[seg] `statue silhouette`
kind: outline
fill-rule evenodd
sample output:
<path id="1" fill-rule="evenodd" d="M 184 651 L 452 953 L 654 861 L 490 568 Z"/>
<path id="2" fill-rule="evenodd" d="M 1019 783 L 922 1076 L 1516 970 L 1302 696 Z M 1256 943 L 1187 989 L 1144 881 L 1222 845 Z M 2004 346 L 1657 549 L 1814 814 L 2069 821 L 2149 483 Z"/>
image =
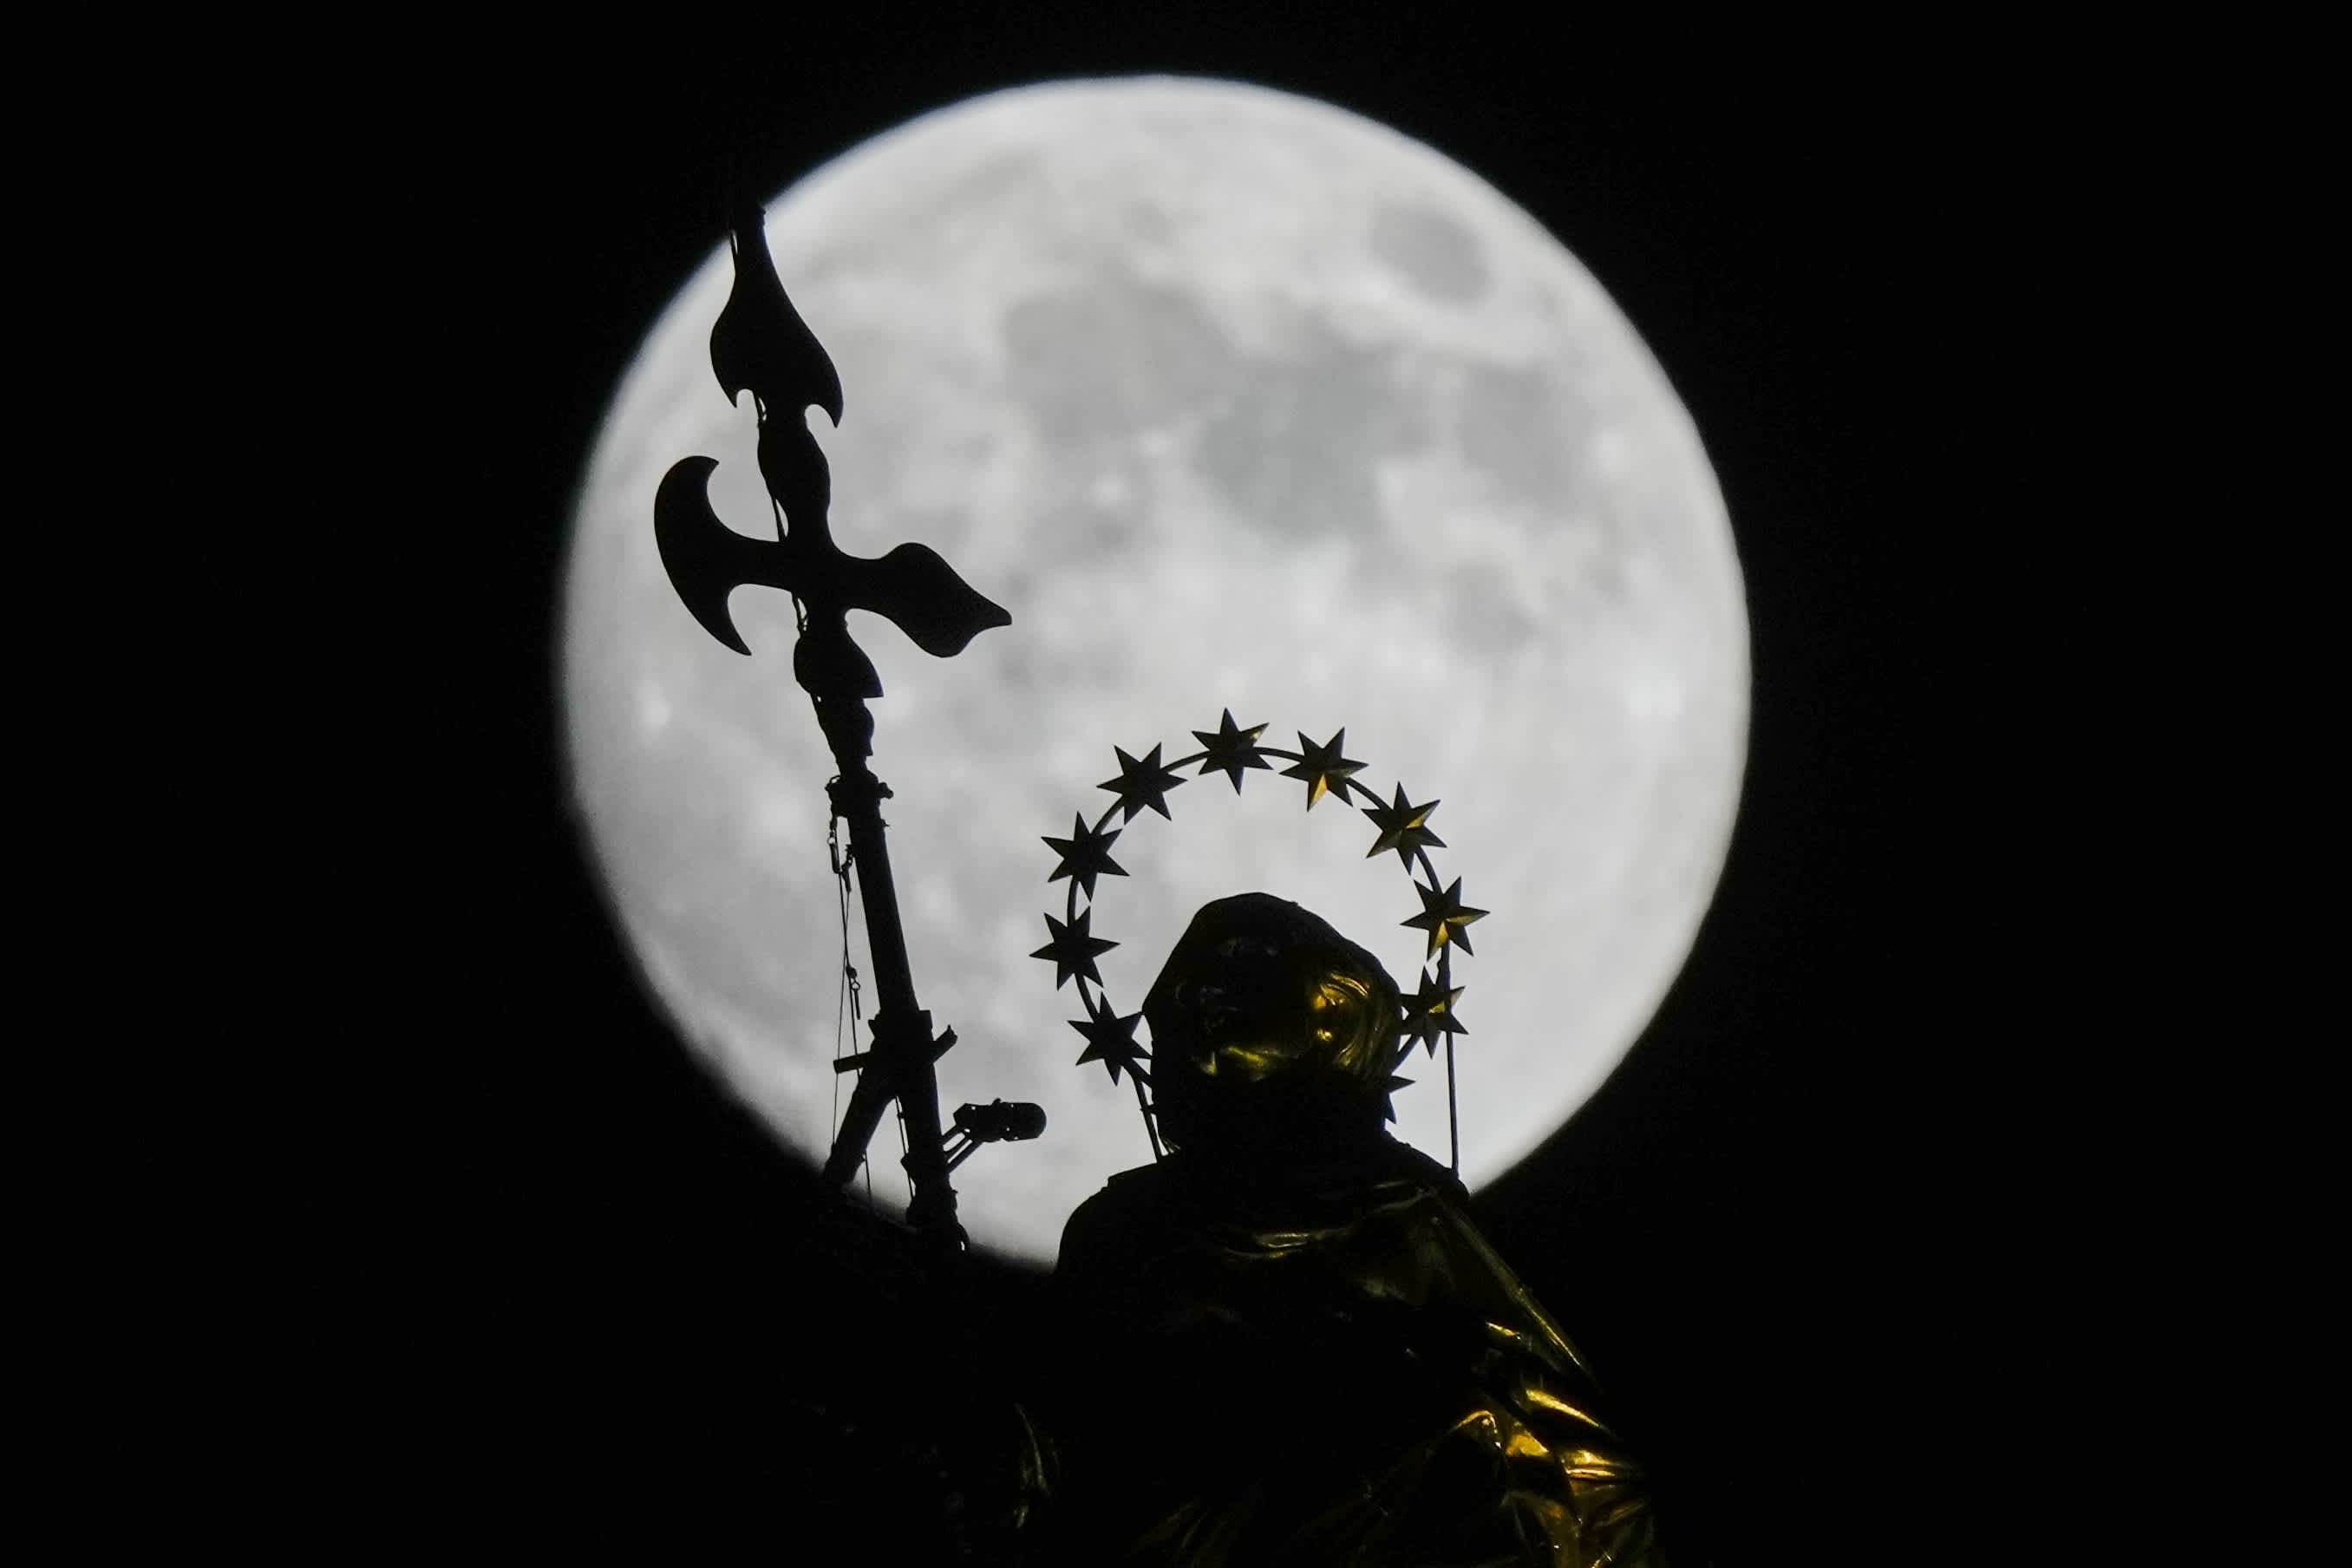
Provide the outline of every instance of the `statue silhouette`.
<path id="1" fill-rule="evenodd" d="M 1465 1191 L 1451 1173 L 1385 1131 L 1401 1005 L 1395 984 L 1370 954 L 1296 904 L 1252 892 L 1201 909 L 1146 998 L 1156 1109 L 1171 1157 L 1115 1177 L 1069 1219 L 1054 1282 L 1064 1373 L 1043 1415 L 1058 1470 L 1037 1517 L 1047 1556 L 1058 1562 L 1192 1564 L 1658 1563 L 1642 1473 L 1596 1413 L 1594 1382 L 1563 1335 L 1467 1217 Z"/>

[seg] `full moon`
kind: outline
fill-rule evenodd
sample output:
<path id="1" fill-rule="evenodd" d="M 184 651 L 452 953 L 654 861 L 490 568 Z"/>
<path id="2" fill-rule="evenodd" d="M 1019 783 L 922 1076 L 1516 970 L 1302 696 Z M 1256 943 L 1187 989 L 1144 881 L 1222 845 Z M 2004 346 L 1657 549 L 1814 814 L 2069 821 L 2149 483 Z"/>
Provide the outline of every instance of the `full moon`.
<path id="1" fill-rule="evenodd" d="M 961 1042 L 940 1061 L 941 1110 L 1003 1097 L 1046 1108 L 1041 1140 L 985 1147 L 956 1172 L 961 1217 L 977 1246 L 1049 1262 L 1069 1211 L 1113 1173 L 1153 1158 L 1131 1089 L 1079 1058 L 1077 990 L 1033 956 L 1065 908 L 1049 837 L 1102 812 L 1124 751 L 1184 755 L 1226 710 L 1273 746 L 1344 738 L 1363 784 L 1430 802 L 1438 875 L 1487 914 L 1456 963 L 1461 1173 L 1475 1189 L 1553 1132 L 1622 1058 L 1684 962 L 1721 868 L 1744 770 L 1749 676 L 1743 588 L 1724 503 L 1691 419 L 1629 321 L 1562 245 L 1504 195 L 1428 146 L 1331 105 L 1223 80 L 1139 78 L 1024 87 L 944 108 L 855 148 L 769 203 L 765 229 L 784 288 L 840 371 L 845 417 L 811 421 L 831 465 L 835 540 L 856 555 L 922 542 L 1013 617 L 942 661 L 863 613 L 849 624 L 883 678 L 873 746 L 920 1001 Z M 710 372 L 708 338 L 732 281 L 721 244 L 660 318 L 614 396 L 578 490 L 559 652 L 575 804 L 614 911 L 652 992 L 706 1064 L 803 1157 L 821 1163 L 849 1086 L 831 1060 L 869 1042 L 847 1019 L 843 956 L 868 974 L 861 909 L 844 905 L 827 857 L 829 753 L 792 670 L 792 601 L 753 587 L 730 603 L 751 659 L 707 637 L 671 591 L 655 550 L 653 497 L 666 469 L 690 454 L 717 458 L 710 501 L 731 528 L 772 538 L 750 399 L 731 406 Z M 1409 994 L 1423 973 L 1419 898 L 1363 812 L 1272 772 L 1195 777 L 1123 826 L 1093 905 L 1110 1002 L 1131 1013 L 1196 908 L 1254 889 L 1301 902 L 1373 951 Z M 1444 1162 L 1449 1146 L 1444 1062 L 1416 1051 L 1396 1100 L 1398 1134 Z M 856 1192 L 903 1210 L 900 1135 L 887 1118 Z"/>

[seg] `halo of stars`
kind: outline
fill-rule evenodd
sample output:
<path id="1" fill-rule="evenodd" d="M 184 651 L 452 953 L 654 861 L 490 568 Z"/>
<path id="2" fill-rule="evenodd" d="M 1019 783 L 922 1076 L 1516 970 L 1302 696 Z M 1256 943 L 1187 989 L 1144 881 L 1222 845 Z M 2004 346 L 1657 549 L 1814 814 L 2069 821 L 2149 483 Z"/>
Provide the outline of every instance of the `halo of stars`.
<path id="1" fill-rule="evenodd" d="M 1070 837 L 1042 838 L 1059 858 L 1047 881 L 1068 880 L 1064 914 L 1045 916 L 1049 941 L 1031 956 L 1054 964 L 1057 990 L 1075 979 L 1086 1017 L 1069 1022 L 1087 1043 L 1077 1063 L 1100 1062 L 1116 1084 L 1124 1076 L 1133 1084 L 1157 1152 L 1160 1146 L 1145 1088 L 1150 1081 L 1149 1050 L 1134 1037 L 1140 1013 L 1122 1015 L 1112 1005 L 1095 961 L 1118 943 L 1092 933 L 1091 918 L 1099 878 L 1129 875 L 1109 855 L 1112 845 L 1146 808 L 1171 820 L 1167 795 L 1191 779 L 1222 772 L 1238 795 L 1254 770 L 1301 784 L 1307 811 L 1328 797 L 1361 811 L 1376 831 L 1367 858 L 1392 851 L 1412 879 L 1422 911 L 1398 923 L 1424 931 L 1428 944 L 1416 990 L 1402 999 L 1392 1068 L 1402 1064 L 1417 1043 L 1433 1057 L 1442 1040 L 1451 1056 L 1454 1037 L 1468 1033 L 1458 1014 L 1464 987 L 1454 983 L 1450 963 L 1454 952 L 1473 952 L 1467 928 L 1487 912 L 1464 901 L 1461 878 L 1443 884 L 1428 853 L 1445 845 L 1428 826 L 1439 801 L 1414 804 L 1400 783 L 1387 800 L 1355 777 L 1365 765 L 1345 756 L 1345 728 L 1320 743 L 1300 731 L 1297 750 L 1263 743 L 1265 724 L 1238 726 L 1227 709 L 1214 731 L 1192 731 L 1200 749 L 1164 763 L 1157 743 L 1139 758 L 1115 747 L 1120 772 L 1099 785 L 1114 797 L 1090 826 L 1082 812 L 1075 814 Z"/>

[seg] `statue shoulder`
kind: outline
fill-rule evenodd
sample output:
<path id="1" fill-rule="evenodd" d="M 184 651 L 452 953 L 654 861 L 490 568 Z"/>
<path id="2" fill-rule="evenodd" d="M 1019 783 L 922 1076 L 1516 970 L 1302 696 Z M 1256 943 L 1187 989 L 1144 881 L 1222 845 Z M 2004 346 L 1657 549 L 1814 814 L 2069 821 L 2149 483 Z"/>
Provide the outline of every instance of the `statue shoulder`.
<path id="1" fill-rule="evenodd" d="M 1184 1175 L 1172 1159 L 1112 1174 L 1102 1188 L 1077 1205 L 1065 1224 L 1055 1273 L 1066 1276 L 1112 1256 L 1126 1254 L 1149 1235 L 1166 1230 L 1172 1223 L 1181 1223 L 1173 1212 L 1183 1209 Z"/>
<path id="2" fill-rule="evenodd" d="M 1450 1169 L 1412 1146 L 1384 1135 L 1383 1161 L 1394 1175 L 1433 1189 L 1458 1209 L 1466 1210 L 1469 1202 L 1466 1187 Z"/>
<path id="3" fill-rule="evenodd" d="M 1083 1201 L 1072 1214 L 1068 1226 L 1106 1224 L 1144 1206 L 1162 1204 L 1185 1185 L 1185 1174 L 1175 1159 L 1171 1159 L 1113 1173 L 1097 1192 Z"/>

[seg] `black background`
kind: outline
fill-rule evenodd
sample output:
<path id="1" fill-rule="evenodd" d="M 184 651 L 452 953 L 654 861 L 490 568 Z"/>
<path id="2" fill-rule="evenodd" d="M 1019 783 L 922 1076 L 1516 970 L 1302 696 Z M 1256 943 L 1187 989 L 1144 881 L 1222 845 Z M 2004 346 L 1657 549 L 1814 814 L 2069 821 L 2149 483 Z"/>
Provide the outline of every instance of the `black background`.
<path id="1" fill-rule="evenodd" d="M 615 1518 L 771 1534 L 792 1562 L 819 1500 L 775 1444 L 785 1409 L 853 1355 L 920 1355 L 900 1340 L 862 1338 L 858 1301 L 806 1223 L 810 1180 L 690 1059 L 636 988 L 564 812 L 551 675 L 552 611 L 572 493 L 606 399 L 657 312 L 720 235 L 726 179 L 768 193 L 870 135 L 974 92 L 1061 76 L 1161 71 L 1239 78 L 1330 100 L 1422 139 L 1483 176 L 1561 237 L 1627 311 L 1695 416 L 1727 498 L 1748 590 L 1755 682 L 1748 781 L 1721 888 L 1684 974 L 1624 1066 L 1567 1129 L 1478 1201 L 1488 1233 L 1594 1362 L 1658 1484 L 1688 1562 L 1911 1562 L 1972 1543 L 1987 1486 L 1999 1409 L 2064 1385 L 2066 1352 L 2016 1289 L 2055 1260 L 2042 1098 L 2051 1045 L 2021 1002 L 2014 879 L 2022 793 L 2009 685 L 2016 614 L 1996 540 L 2036 449 L 2019 383 L 2053 247 L 2044 217 L 2071 137 L 2043 81 L 1996 47 L 1651 37 L 1635 46 L 1538 27 L 1402 26 L 1363 11 L 1142 24 L 1035 11 L 944 23 L 862 19 L 603 49 L 438 58 L 362 133 L 371 330 L 382 329 L 384 525 L 366 547 L 386 626 L 346 657 L 387 700 L 333 756 L 369 829 L 339 838 L 338 898 L 314 967 L 324 1015 L 342 1019 L 297 1223 L 321 1259 L 289 1328 L 290 1450 L 325 1518 L 577 1538 Z M 1311 1412 L 1246 1414 L 1281 1441 L 1312 1431 Z"/>

